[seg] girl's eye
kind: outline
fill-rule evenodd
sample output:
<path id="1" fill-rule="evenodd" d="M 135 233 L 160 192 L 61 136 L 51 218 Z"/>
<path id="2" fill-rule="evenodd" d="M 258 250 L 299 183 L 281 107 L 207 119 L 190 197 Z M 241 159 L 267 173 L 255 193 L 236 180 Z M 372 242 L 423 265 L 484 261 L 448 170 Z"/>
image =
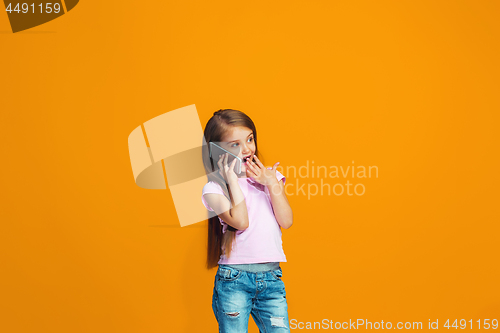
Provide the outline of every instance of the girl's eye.
<path id="1" fill-rule="evenodd" d="M 229 147 L 237 147 L 239 144 L 240 143 L 234 143 Z M 254 138 L 252 137 L 248 139 L 248 142 L 252 142 Z"/>

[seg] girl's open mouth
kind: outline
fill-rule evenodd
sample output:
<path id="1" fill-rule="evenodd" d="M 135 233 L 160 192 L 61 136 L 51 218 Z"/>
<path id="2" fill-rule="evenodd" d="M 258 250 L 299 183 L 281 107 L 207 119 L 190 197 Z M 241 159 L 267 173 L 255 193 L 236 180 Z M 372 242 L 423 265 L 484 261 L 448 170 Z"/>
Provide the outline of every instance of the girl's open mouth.
<path id="1" fill-rule="evenodd" d="M 242 161 L 243 161 L 244 164 L 246 164 L 249 159 L 253 156 L 251 153 L 250 155 L 243 157 Z"/>

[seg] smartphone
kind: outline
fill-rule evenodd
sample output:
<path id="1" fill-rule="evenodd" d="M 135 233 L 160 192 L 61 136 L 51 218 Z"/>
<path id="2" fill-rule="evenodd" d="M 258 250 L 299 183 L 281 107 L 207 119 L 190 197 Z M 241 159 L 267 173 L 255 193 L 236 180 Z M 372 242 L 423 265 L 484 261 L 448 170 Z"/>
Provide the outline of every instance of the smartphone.
<path id="1" fill-rule="evenodd" d="M 212 142 L 210 142 L 210 156 L 212 159 L 214 166 L 214 167 L 218 169 L 218 165 L 217 164 L 219 159 L 219 155 L 223 155 L 227 153 L 228 155 L 228 159 L 227 163 L 229 167 L 235 158 L 237 160 L 235 165 L 234 170 L 237 174 L 241 173 L 241 169 L 242 159 L 237 156 L 216 144 Z"/>

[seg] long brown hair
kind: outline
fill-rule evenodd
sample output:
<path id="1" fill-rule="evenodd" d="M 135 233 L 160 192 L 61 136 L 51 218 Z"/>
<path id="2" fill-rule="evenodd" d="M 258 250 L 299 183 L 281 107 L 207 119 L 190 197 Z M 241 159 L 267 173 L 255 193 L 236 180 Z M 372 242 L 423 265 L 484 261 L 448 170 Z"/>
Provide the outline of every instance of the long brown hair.
<path id="1" fill-rule="evenodd" d="M 240 111 L 231 109 L 222 109 L 213 113 L 213 115 L 208 121 L 204 131 L 204 138 L 208 148 L 202 150 L 202 157 L 206 173 L 209 181 L 213 181 L 220 185 L 227 198 L 229 199 L 229 195 L 226 183 L 219 173 L 214 171 L 216 170 L 209 156 L 209 142 L 221 142 L 225 133 L 233 127 L 240 126 L 245 127 L 253 131 L 253 135 L 255 144 L 255 154 L 258 158 L 262 157 L 258 154 L 257 143 L 257 134 L 255 126 L 252 120 L 244 113 Z M 208 229 L 207 264 L 208 269 L 216 267 L 222 254 L 222 246 L 224 247 L 226 257 L 230 256 L 237 229 L 234 228 L 228 224 L 225 234 L 222 233 L 223 227 L 220 222 L 218 216 L 209 218 Z"/>

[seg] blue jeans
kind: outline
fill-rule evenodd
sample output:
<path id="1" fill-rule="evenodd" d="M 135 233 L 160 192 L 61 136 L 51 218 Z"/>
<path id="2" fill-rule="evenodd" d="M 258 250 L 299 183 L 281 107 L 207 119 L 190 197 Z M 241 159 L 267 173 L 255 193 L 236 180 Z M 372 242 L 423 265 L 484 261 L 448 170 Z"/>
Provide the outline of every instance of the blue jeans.
<path id="1" fill-rule="evenodd" d="M 224 265 L 219 265 L 215 278 L 212 302 L 212 307 L 219 326 L 219 333 L 247 333 L 250 313 L 261 333 L 281 332 L 282 333 L 289 332 L 288 309 L 284 282 L 281 280 L 282 274 L 281 268 L 265 272 L 255 273 L 240 270 Z"/>

